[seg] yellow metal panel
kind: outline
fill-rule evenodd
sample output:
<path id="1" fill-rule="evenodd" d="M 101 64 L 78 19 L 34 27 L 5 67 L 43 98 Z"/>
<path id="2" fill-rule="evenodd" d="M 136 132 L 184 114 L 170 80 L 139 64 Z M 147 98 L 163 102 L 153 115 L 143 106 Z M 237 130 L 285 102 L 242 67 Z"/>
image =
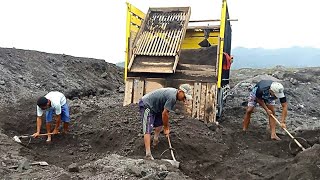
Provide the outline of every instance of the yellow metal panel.
<path id="1" fill-rule="evenodd" d="M 130 8 L 131 4 L 127 3 L 127 10 L 126 27 L 126 45 L 125 56 L 124 73 L 124 79 L 126 82 L 127 76 L 127 70 L 129 55 L 130 38 L 130 30 L 131 22 L 130 24 L 131 15 Z"/>
<path id="2" fill-rule="evenodd" d="M 137 16 L 138 16 L 142 19 L 146 18 L 145 17 L 145 13 L 144 13 L 140 10 L 134 6 L 133 5 L 127 2 L 127 4 L 131 5 L 130 6 L 130 12 L 131 12 Z"/>
<path id="3" fill-rule="evenodd" d="M 203 39 L 204 41 L 204 32 L 202 31 L 187 31 L 187 32 L 181 46 L 181 49 L 196 49 L 201 47 L 198 45 Z M 211 45 L 218 45 L 219 41 L 219 32 L 210 32 L 208 40 L 209 41 Z"/>
<path id="4" fill-rule="evenodd" d="M 218 72 L 218 76 L 217 87 L 220 88 L 221 86 L 222 67 L 223 54 L 224 46 L 224 38 L 226 22 L 227 4 L 226 0 L 222 0 L 222 9 L 221 14 L 220 35 L 219 52 L 219 57 L 218 61 L 219 63 Z"/>
<path id="5" fill-rule="evenodd" d="M 187 31 L 186 36 L 185 34 L 185 38 L 188 37 L 204 37 L 204 32 L 202 31 Z M 215 32 L 217 31 L 213 32 L 210 32 L 210 35 L 208 36 L 213 37 L 217 37 L 219 36 L 219 32 Z"/>
<path id="6" fill-rule="evenodd" d="M 125 53 L 124 76 L 124 80 L 128 79 L 127 78 L 127 73 L 128 69 L 127 68 L 129 59 L 130 45 L 130 38 L 134 38 L 132 37 L 131 36 L 132 32 L 138 32 L 139 30 L 139 29 L 136 25 L 142 25 L 141 24 L 141 20 L 135 16 L 141 17 L 139 18 L 144 19 L 145 15 L 143 12 L 134 6 L 127 2 L 127 8 L 126 27 L 126 48 Z M 132 24 L 132 23 L 137 24 L 135 25 Z"/>
<path id="7" fill-rule="evenodd" d="M 138 27 L 134 25 L 130 25 L 130 31 L 135 32 L 137 33 L 139 30 L 139 28 Z"/>
<path id="8" fill-rule="evenodd" d="M 136 25 L 141 26 L 142 21 L 141 23 L 141 21 L 142 20 L 137 17 L 138 16 L 131 15 L 131 23 L 132 23 Z"/>
<path id="9" fill-rule="evenodd" d="M 194 49 L 201 48 L 201 46 L 197 45 L 206 38 L 202 37 L 188 37 L 184 39 L 182 43 L 181 49 Z M 208 40 L 209 41 L 211 45 L 217 45 L 219 41 L 218 37 L 209 37 Z"/>

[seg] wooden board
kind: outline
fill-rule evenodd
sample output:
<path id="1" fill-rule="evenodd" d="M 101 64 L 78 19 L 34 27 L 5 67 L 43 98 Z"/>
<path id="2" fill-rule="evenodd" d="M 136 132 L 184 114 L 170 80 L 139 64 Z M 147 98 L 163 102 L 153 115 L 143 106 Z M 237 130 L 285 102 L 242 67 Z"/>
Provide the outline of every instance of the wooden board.
<path id="1" fill-rule="evenodd" d="M 205 113 L 204 122 L 207 123 L 209 122 L 209 117 L 211 113 L 212 115 L 213 108 L 212 110 L 213 102 L 213 90 L 212 92 L 213 84 L 211 83 L 207 83 L 206 96 L 205 111 Z"/>
<path id="2" fill-rule="evenodd" d="M 134 88 L 133 99 L 133 103 L 138 103 L 139 101 L 142 97 L 144 93 L 144 80 L 136 79 L 134 81 Z"/>
<path id="3" fill-rule="evenodd" d="M 212 111 L 210 111 L 209 116 L 209 122 L 215 122 L 216 120 L 216 111 L 217 95 L 217 88 L 216 84 L 213 84 L 211 90 L 210 89 L 211 93 L 211 96 L 209 100 L 211 105 L 212 105 Z"/>
<path id="4" fill-rule="evenodd" d="M 191 117 L 192 113 L 193 105 L 193 99 L 189 100 L 187 100 L 184 102 L 185 112 L 187 116 Z M 191 91 L 194 92 L 194 83 L 182 82 L 184 83 L 179 84 L 180 87 L 181 84 L 185 84 L 186 83 L 190 85 L 191 87 Z M 194 97 L 194 93 L 192 96 Z"/>
<path id="5" fill-rule="evenodd" d="M 160 56 L 156 57 L 152 56 L 139 56 L 135 57 L 133 56 L 130 61 L 130 69 L 129 67 L 130 72 L 137 72 L 156 73 L 173 73 L 173 68 L 175 60 L 175 58 L 174 57 L 164 56 Z"/>
<path id="6" fill-rule="evenodd" d="M 145 94 L 146 94 L 154 90 L 165 87 L 165 79 L 145 79 Z"/>
<path id="7" fill-rule="evenodd" d="M 128 105 L 132 103 L 132 99 L 133 87 L 133 80 L 135 79 L 127 79 L 125 82 L 125 94 L 123 106 L 124 106 Z"/>
<path id="8" fill-rule="evenodd" d="M 202 83 L 201 87 L 201 91 L 200 106 L 200 116 L 199 118 L 203 120 L 205 115 L 205 111 L 206 95 L 207 84 L 206 86 L 207 83 Z"/>
<path id="9" fill-rule="evenodd" d="M 190 115 L 194 118 L 199 119 L 200 117 L 200 106 L 201 90 L 201 83 L 196 82 L 195 84 L 194 82 L 193 97 L 192 114 Z"/>

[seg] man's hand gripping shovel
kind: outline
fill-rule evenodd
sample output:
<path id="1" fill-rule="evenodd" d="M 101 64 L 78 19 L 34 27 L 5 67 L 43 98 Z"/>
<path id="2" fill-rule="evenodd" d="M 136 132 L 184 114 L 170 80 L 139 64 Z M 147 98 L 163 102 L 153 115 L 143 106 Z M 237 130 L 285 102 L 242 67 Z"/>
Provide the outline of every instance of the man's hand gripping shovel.
<path id="1" fill-rule="evenodd" d="M 22 143 L 21 139 L 25 139 L 30 138 L 28 139 L 32 140 L 30 139 L 35 137 L 32 135 L 24 135 L 20 136 L 14 136 L 13 139 L 15 141 L 22 144 Z M 46 136 L 50 135 L 59 134 L 59 132 L 57 133 L 53 133 L 39 134 L 38 137 L 42 136 Z"/>
<path id="2" fill-rule="evenodd" d="M 280 121 L 272 114 L 270 114 L 270 115 L 278 124 L 291 138 L 294 142 L 298 145 L 299 149 L 294 152 L 292 146 L 291 148 L 292 140 L 289 145 L 289 150 L 290 148 L 291 153 L 296 154 L 299 150 L 300 149 L 303 151 L 307 149 L 306 148 L 302 146 L 302 145 L 297 139 L 301 140 L 301 142 L 303 141 L 304 143 L 302 144 L 308 145 L 307 141 L 303 138 L 299 137 L 295 137 L 284 127 L 282 127 Z"/>

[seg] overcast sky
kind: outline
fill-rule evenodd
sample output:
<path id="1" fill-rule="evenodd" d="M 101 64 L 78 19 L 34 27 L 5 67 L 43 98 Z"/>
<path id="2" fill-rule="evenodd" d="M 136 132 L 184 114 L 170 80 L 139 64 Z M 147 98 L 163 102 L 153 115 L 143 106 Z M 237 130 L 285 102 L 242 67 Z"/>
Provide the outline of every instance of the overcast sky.
<path id="1" fill-rule="evenodd" d="M 74 56 L 97 58 L 116 63 L 124 60 L 125 40 L 126 0 L 0 0 L 0 47 L 4 47 L 35 50 L 51 53 L 62 53 Z M 318 34 L 320 31 L 320 26 L 318 22 L 320 1 L 316 0 L 228 0 L 230 18 L 240 20 L 232 23 L 233 36 L 232 43 L 233 48 L 241 46 L 242 47 L 255 48 L 259 47 L 268 48 L 282 48 L 294 46 L 303 46 L 316 47 L 320 48 L 320 38 Z M 221 0 L 127 0 L 131 3 L 146 13 L 149 7 L 191 6 L 191 19 L 215 19 L 220 18 L 220 14 Z"/>

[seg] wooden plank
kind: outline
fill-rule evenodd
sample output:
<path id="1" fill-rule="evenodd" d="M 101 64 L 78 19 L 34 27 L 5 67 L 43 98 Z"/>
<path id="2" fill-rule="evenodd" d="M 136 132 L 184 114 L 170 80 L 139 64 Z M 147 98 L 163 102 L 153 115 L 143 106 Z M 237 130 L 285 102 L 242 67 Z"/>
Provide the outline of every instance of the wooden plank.
<path id="1" fill-rule="evenodd" d="M 134 53 L 130 60 L 128 67 L 129 72 L 131 68 L 135 57 Z"/>
<path id="2" fill-rule="evenodd" d="M 174 73 L 176 69 L 178 63 L 179 57 L 179 55 L 176 55 L 175 58 L 175 60 L 172 71 Z"/>
<path id="3" fill-rule="evenodd" d="M 137 68 L 139 67 L 131 69 L 130 72 L 139 72 L 154 73 L 159 73 L 172 74 L 172 69 L 171 67 L 167 68 L 158 67 L 154 66 L 155 67 L 149 66 L 151 67 L 145 67 Z"/>
<path id="4" fill-rule="evenodd" d="M 210 100 L 209 98 L 210 103 L 212 106 L 212 111 L 209 112 L 209 122 L 215 122 L 216 120 L 216 111 L 217 95 L 217 88 L 216 84 L 213 84 L 211 90 L 210 88 L 211 95 Z"/>
<path id="5" fill-rule="evenodd" d="M 213 84 L 211 83 L 207 83 L 206 96 L 205 110 L 205 114 L 204 121 L 206 124 L 209 123 L 209 117 L 212 113 L 213 109 Z"/>
<path id="6" fill-rule="evenodd" d="M 133 79 L 129 79 L 129 77 L 125 82 L 125 94 L 123 106 L 124 106 L 128 105 L 132 103 L 133 83 Z"/>
<path id="7" fill-rule="evenodd" d="M 142 97 L 144 93 L 144 80 L 136 79 L 135 78 L 134 85 L 133 101 L 133 103 L 138 103 L 139 101 Z"/>
<path id="8" fill-rule="evenodd" d="M 144 89 L 145 93 L 146 94 L 157 89 L 165 87 L 165 84 L 166 80 L 164 79 L 146 79 L 145 82 L 145 88 L 144 86 L 145 90 Z"/>
<path id="9" fill-rule="evenodd" d="M 198 117 L 202 120 L 204 120 L 205 115 L 205 111 L 206 95 L 206 90 L 207 86 L 206 83 L 202 83 L 201 87 L 201 91 L 200 104 L 200 117 Z"/>
<path id="10" fill-rule="evenodd" d="M 215 71 L 216 67 L 211 65 L 205 65 L 193 64 L 179 63 L 177 69 L 184 70 L 199 71 Z"/>
<path id="11" fill-rule="evenodd" d="M 192 112 L 191 116 L 194 118 L 199 119 L 200 117 L 200 107 L 201 91 L 201 83 L 197 82 L 194 83 L 193 95 L 193 99 Z"/>
<path id="12" fill-rule="evenodd" d="M 132 65 L 129 72 L 140 72 L 159 73 L 168 73 L 172 74 L 173 73 L 172 69 L 174 64 L 174 57 L 170 57 L 156 56 L 158 57 L 152 56 L 144 56 L 136 55 L 136 56 Z"/>
<path id="13" fill-rule="evenodd" d="M 203 77 L 217 77 L 215 76 L 216 72 L 214 70 L 210 71 L 201 71 L 185 70 L 176 70 L 176 72 L 177 72 L 188 75 L 200 77 L 200 76 Z"/>

